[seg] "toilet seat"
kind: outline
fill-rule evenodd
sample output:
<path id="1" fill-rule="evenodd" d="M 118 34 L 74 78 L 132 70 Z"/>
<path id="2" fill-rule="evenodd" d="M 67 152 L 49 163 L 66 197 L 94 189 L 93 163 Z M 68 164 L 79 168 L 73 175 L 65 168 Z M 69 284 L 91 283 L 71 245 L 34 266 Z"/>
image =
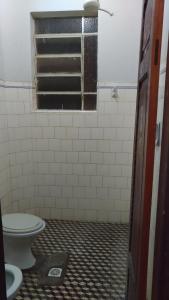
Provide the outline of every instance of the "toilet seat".
<path id="1" fill-rule="evenodd" d="M 30 233 L 39 230 L 43 225 L 44 221 L 40 218 L 36 216 L 28 214 L 17 213 L 15 214 L 9 214 L 2 216 L 3 231 L 9 233 Z"/>

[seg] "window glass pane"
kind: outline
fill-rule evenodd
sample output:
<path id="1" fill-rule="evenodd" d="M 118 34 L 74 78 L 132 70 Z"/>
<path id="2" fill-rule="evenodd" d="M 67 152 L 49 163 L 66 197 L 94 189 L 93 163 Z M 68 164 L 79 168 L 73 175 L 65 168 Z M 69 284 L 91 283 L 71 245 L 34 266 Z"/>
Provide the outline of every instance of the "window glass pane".
<path id="1" fill-rule="evenodd" d="M 79 95 L 38 95 L 38 109 L 58 109 L 75 110 L 81 110 L 81 96 Z"/>
<path id="2" fill-rule="evenodd" d="M 37 34 L 58 33 L 81 33 L 82 31 L 82 18 L 80 17 L 76 17 L 74 18 L 42 18 L 36 19 L 35 26 L 36 35 Z"/>
<path id="3" fill-rule="evenodd" d="M 98 32 L 98 18 L 96 17 L 85 17 L 84 20 L 84 32 L 87 33 Z"/>
<path id="4" fill-rule="evenodd" d="M 38 86 L 38 91 L 81 91 L 81 78 L 79 77 L 45 77 L 41 78 L 38 78 L 37 82 Z"/>
<path id="5" fill-rule="evenodd" d="M 75 72 L 80 73 L 81 71 L 81 62 L 80 58 L 42 58 L 38 58 L 37 61 L 37 72 L 40 73 L 40 72 L 45 73 L 66 72 Z"/>
<path id="6" fill-rule="evenodd" d="M 96 103 L 97 97 L 98 96 L 94 95 L 88 94 L 90 95 L 84 95 L 84 110 L 96 110 Z"/>
<path id="7" fill-rule="evenodd" d="M 81 39 L 79 38 L 52 38 L 47 39 L 45 38 L 41 39 L 41 38 L 36 40 L 37 49 L 37 53 L 40 54 L 54 54 L 77 53 L 81 53 Z"/>
<path id="8" fill-rule="evenodd" d="M 87 36 L 85 37 L 84 38 L 84 91 L 87 92 L 96 92 L 97 86 L 97 36 Z"/>

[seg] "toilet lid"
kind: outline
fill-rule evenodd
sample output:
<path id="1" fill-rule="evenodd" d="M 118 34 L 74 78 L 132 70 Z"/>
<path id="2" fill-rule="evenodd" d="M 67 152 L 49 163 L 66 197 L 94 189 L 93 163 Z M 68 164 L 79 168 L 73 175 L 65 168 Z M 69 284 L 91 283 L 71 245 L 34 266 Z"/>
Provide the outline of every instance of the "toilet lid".
<path id="1" fill-rule="evenodd" d="M 38 217 L 33 215 L 27 214 L 15 213 L 17 214 L 9 214 L 2 216 L 2 218 L 3 230 L 9 232 L 30 232 L 41 228 L 43 223 L 42 219 Z"/>

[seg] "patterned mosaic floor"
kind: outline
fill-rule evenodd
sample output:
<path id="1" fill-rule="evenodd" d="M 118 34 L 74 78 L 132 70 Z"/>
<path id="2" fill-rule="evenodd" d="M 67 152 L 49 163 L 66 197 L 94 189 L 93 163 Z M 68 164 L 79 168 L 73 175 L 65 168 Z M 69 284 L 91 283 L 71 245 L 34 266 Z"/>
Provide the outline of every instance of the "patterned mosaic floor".
<path id="1" fill-rule="evenodd" d="M 51 300 L 56 299 L 89 300 L 117 300 L 124 299 L 126 278 L 127 247 L 128 241 L 128 225 L 116 225 L 100 223 L 92 223 L 49 220 L 47 224 L 46 228 L 33 245 L 33 250 L 36 255 L 41 254 L 49 255 L 59 251 L 68 251 L 70 255 L 67 272 L 64 280 L 64 284 L 58 287 L 47 286 L 41 287 L 37 285 L 37 274 L 32 272 L 24 272 L 24 281 L 16 300 Z"/>

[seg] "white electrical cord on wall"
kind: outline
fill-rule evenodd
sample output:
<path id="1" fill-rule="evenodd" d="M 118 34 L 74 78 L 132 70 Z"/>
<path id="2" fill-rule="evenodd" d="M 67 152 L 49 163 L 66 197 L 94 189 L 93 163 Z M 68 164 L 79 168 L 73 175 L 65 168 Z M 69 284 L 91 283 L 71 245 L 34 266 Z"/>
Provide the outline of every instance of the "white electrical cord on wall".
<path id="1" fill-rule="evenodd" d="M 100 9 L 100 4 L 99 0 L 89 0 L 85 2 L 83 6 L 85 8 L 83 9 L 89 12 L 94 12 L 94 13 L 98 12 L 98 10 L 102 11 L 110 15 L 110 16 L 114 16 L 112 15 L 114 14 L 109 11 L 105 9 L 101 8 Z"/>

